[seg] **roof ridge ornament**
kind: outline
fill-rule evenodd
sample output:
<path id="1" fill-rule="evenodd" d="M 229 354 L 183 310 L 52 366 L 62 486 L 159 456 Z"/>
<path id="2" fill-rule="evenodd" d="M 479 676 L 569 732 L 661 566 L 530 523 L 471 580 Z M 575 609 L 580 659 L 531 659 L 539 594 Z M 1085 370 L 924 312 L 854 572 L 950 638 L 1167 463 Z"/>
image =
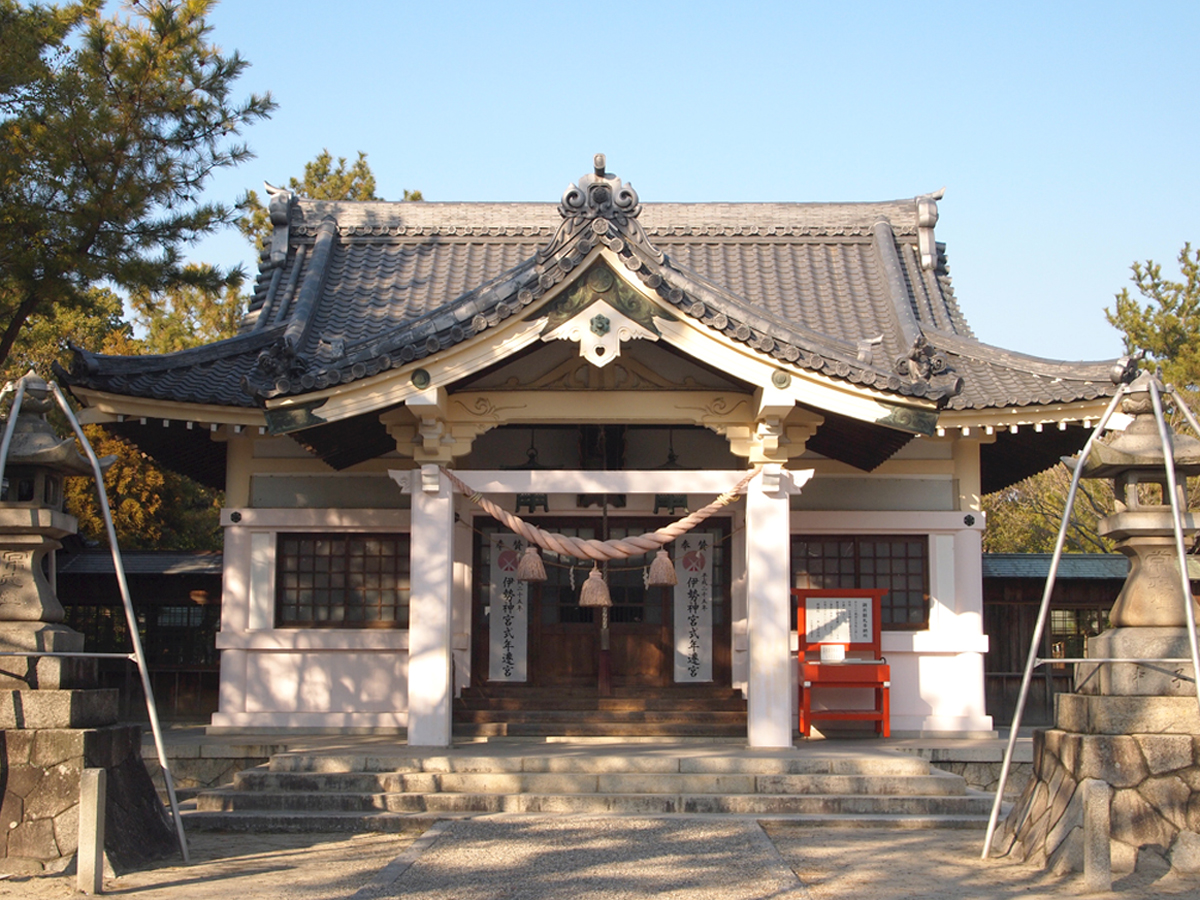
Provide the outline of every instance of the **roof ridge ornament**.
<path id="1" fill-rule="evenodd" d="M 634 187 L 606 171 L 606 156 L 602 153 L 596 153 L 593 160 L 594 170 L 566 187 L 558 207 L 563 220 L 553 238 L 537 254 L 537 263 L 541 266 L 562 255 L 571 255 L 568 245 L 577 242 L 584 245 L 579 248 L 584 256 L 597 242 L 601 242 L 618 252 L 624 249 L 626 241 L 639 245 L 643 253 L 660 264 L 665 260 L 664 254 L 652 245 L 637 219 L 641 211 L 640 199 Z"/>
<path id="2" fill-rule="evenodd" d="M 606 173 L 606 155 L 598 152 L 594 157 L 594 172 L 581 177 L 577 184 L 572 184 L 565 190 L 559 206 L 560 215 L 565 219 L 580 215 L 590 219 L 602 216 L 606 218 L 637 217 L 641 209 L 637 193 L 631 184 L 624 183 L 618 176 Z"/>
<path id="3" fill-rule="evenodd" d="M 295 192 L 286 188 L 274 186 L 264 180 L 264 188 L 269 197 L 268 204 L 269 220 L 273 227 L 272 234 L 269 245 L 269 257 L 272 262 L 278 264 L 286 260 L 288 247 L 291 210 L 296 198 Z"/>
<path id="4" fill-rule="evenodd" d="M 934 233 L 934 229 L 939 218 L 937 201 L 943 198 L 946 188 L 944 187 L 936 191 L 916 197 L 918 239 L 921 267 L 926 270 L 932 270 L 937 262 L 937 249 Z"/>

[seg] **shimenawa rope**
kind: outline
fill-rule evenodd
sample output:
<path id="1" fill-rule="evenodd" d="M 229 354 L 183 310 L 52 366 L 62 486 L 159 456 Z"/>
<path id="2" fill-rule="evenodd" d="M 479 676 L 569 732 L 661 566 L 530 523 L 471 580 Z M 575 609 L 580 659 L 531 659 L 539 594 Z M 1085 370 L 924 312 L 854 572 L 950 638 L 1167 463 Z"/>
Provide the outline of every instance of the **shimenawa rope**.
<path id="1" fill-rule="evenodd" d="M 730 491 L 722 494 L 700 510 L 655 531 L 638 536 L 607 540 L 585 539 L 544 531 L 498 506 L 463 482 L 444 466 L 439 469 L 456 488 L 487 513 L 526 540 L 536 544 L 545 550 L 561 555 L 596 561 L 625 559 L 659 549 L 692 529 L 737 498 L 761 471 L 761 466 L 750 470 Z"/>

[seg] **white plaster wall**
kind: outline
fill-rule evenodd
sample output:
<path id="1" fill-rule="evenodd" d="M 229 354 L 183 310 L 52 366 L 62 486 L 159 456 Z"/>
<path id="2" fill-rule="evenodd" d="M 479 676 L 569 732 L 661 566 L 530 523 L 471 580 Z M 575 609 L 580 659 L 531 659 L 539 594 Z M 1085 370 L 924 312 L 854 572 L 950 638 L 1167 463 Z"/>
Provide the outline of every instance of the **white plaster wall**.
<path id="1" fill-rule="evenodd" d="M 247 712 L 274 712 L 397 713 L 407 694 L 407 651 L 386 653 L 310 652 L 261 652 L 248 655 L 246 668 Z"/>
<path id="2" fill-rule="evenodd" d="M 274 627 L 275 547 L 279 533 L 312 531 L 347 532 L 404 532 L 410 530 L 410 514 L 404 510 L 228 509 L 221 515 L 225 530 L 225 568 L 221 628 L 216 644 L 221 653 L 219 708 L 210 721 L 214 727 L 240 729 L 267 728 L 401 728 L 407 725 L 408 689 L 408 631 L 399 629 L 282 629 Z"/>
<path id="3" fill-rule="evenodd" d="M 983 660 L 989 642 L 982 629 L 982 580 L 981 541 L 984 516 L 977 512 L 894 512 L 794 511 L 791 516 L 792 533 L 851 534 L 925 534 L 929 542 L 930 608 L 929 628 L 921 631 L 883 631 L 882 652 L 891 667 L 891 726 L 893 735 L 991 732 L 993 723 L 985 711 L 984 669 Z M 869 707 L 872 699 L 867 693 L 829 692 L 814 696 L 815 706 Z M 792 706 L 798 706 L 798 690 L 795 691 Z M 793 634 L 793 650 L 798 645 Z"/>

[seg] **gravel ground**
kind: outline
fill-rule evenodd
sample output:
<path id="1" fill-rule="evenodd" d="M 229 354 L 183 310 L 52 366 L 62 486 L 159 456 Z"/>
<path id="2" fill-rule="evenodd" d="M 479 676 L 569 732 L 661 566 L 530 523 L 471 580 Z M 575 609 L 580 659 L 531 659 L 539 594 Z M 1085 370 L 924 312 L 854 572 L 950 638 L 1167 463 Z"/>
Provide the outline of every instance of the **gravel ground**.
<path id="1" fill-rule="evenodd" d="M 147 900 L 285 900 L 375 900 L 394 896 L 422 900 L 616 900 L 653 897 L 671 900 L 889 900 L 939 898 L 954 900 L 1039 900 L 1083 895 L 1081 875 L 1062 876 L 1000 860 L 979 860 L 982 832 L 970 831 L 799 828 L 768 822 L 765 831 L 752 821 L 739 819 L 586 817 L 495 817 L 440 822 L 420 837 L 377 834 L 354 835 L 316 834 L 297 835 L 195 834 L 190 837 L 191 866 L 168 860 L 154 868 L 105 880 L 105 893 Z M 1143 900 L 1200 896 L 1200 878 L 1182 879 L 1158 869 L 1116 878 L 1113 895 Z M 0 898 L 55 900 L 76 896 L 74 875 L 32 878 L 13 876 L 0 881 Z"/>
<path id="2" fill-rule="evenodd" d="M 980 860 L 984 832 L 969 830 L 819 829 L 766 824 L 766 830 L 780 853 L 804 883 L 812 900 L 906 900 L 910 898 L 947 898 L 951 900 L 1032 900 L 1084 896 L 1082 874 L 1056 875 L 1045 869 L 1011 863 L 1004 859 Z M 1099 897 L 1127 897 L 1133 900 L 1157 900 L 1161 898 L 1200 897 L 1200 877 L 1178 878 L 1161 868 L 1115 877 L 1112 894 L 1091 895 Z"/>
<path id="3" fill-rule="evenodd" d="M 413 836 L 385 834 L 226 834 L 198 833 L 189 836 L 190 865 L 184 866 L 177 856 L 165 860 L 155 867 L 104 880 L 105 893 L 149 900 L 340 900 L 352 897 L 413 843 Z M 31 878 L 14 876 L 0 882 L 0 897 L 21 900 L 56 900 L 77 896 L 74 874 Z"/>

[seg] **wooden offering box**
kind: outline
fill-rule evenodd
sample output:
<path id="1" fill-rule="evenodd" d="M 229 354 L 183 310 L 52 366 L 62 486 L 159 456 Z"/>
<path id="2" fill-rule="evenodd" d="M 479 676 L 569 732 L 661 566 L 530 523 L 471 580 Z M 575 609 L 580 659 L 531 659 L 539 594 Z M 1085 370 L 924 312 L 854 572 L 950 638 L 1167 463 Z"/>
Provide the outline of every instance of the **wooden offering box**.
<path id="1" fill-rule="evenodd" d="M 809 737 L 813 719 L 875 721 L 875 733 L 890 737 L 890 668 L 881 655 L 881 599 L 887 589 L 831 589 L 793 589 L 792 594 L 797 600 L 797 629 L 799 636 L 799 729 L 803 737 Z M 813 692 L 828 688 L 873 690 L 874 706 L 869 709 L 811 709 Z"/>

